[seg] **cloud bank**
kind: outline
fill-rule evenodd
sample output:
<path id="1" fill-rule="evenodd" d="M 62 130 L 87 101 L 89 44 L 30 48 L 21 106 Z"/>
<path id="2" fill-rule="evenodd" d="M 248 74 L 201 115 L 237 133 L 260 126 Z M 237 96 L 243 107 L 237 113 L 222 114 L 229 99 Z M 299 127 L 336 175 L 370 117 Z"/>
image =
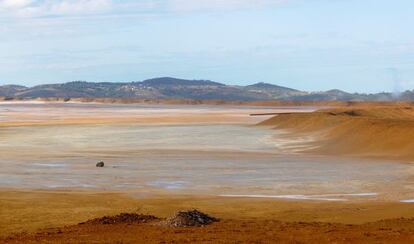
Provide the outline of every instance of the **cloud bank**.
<path id="1" fill-rule="evenodd" d="M 113 8 L 113 0 L 0 0 L 0 16 L 17 17 L 31 17 L 54 16 L 80 15 L 87 14 L 94 14 L 108 12 Z"/>
<path id="2" fill-rule="evenodd" d="M 146 12 L 151 11 L 158 12 L 160 11 L 173 12 L 212 11 L 217 10 L 230 10 L 258 8 L 283 4 L 291 0 L 144 0 L 138 1 L 126 0 L 122 1 L 108 0 L 0 0 L 0 16 L 19 17 L 67 16 L 74 15 L 88 15 L 108 13 L 119 12 Z"/>

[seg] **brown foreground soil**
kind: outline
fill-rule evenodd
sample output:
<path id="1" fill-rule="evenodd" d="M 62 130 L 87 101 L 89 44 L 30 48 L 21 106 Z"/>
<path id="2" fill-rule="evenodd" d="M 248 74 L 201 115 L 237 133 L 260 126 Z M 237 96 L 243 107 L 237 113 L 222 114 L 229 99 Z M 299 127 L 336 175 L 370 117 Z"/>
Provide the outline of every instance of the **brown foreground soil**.
<path id="1" fill-rule="evenodd" d="M 50 192 L 34 191 L 26 192 L 2 190 L 0 194 L 0 243 L 162 243 L 249 243 L 298 242 L 324 243 L 331 242 L 383 242 L 406 243 L 414 241 L 414 205 L 408 203 L 374 202 L 341 202 L 341 203 L 286 201 L 259 199 L 233 199 L 214 197 L 194 197 L 163 195 L 147 197 L 141 193 L 119 194 L 115 193 L 71 192 Z M 156 218 L 149 215 L 164 219 L 174 215 L 177 211 L 195 208 L 221 220 L 205 227 L 175 227 L 151 224 L 151 220 Z M 102 224 L 101 219 L 92 220 L 101 216 L 116 216 L 112 220 L 117 220 L 115 224 Z M 117 215 L 124 212 L 131 215 Z M 85 224 L 78 224 L 92 219 Z M 131 220 L 128 224 L 124 220 Z"/>
<path id="2" fill-rule="evenodd" d="M 200 227 L 183 227 L 179 228 L 160 226 L 148 224 L 121 224 L 109 225 L 95 224 L 77 225 L 53 229 L 34 234 L 20 234 L 4 239 L 5 243 L 281 243 L 396 243 L 414 243 L 414 219 L 396 219 L 376 222 L 359 225 L 350 225 L 315 222 L 283 222 L 275 220 L 234 220 L 228 219 L 208 226 Z"/>
<path id="3" fill-rule="evenodd" d="M 414 160 L 414 106 L 395 104 L 392 106 L 383 106 L 377 105 L 353 107 L 346 107 L 316 111 L 312 113 L 290 114 L 284 114 L 278 115 L 259 124 L 262 125 L 271 126 L 282 129 L 287 129 L 292 133 L 299 135 L 311 135 L 318 139 L 315 142 L 315 149 L 311 150 L 310 153 L 327 154 L 337 154 L 360 156 L 368 156 L 406 160 Z"/>

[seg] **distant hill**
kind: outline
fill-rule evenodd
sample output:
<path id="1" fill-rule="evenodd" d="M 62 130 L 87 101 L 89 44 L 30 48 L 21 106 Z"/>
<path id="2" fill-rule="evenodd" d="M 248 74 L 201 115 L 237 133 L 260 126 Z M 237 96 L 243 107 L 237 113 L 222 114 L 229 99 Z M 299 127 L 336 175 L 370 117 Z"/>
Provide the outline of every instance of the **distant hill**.
<path id="1" fill-rule="evenodd" d="M 337 101 L 362 100 L 366 100 L 362 97 L 361 97 L 357 94 L 352 94 L 336 89 L 332 89 L 334 90 L 330 90 L 322 92 L 316 92 L 303 95 L 299 96 L 293 96 L 288 99 L 294 100 L 315 101 L 315 100 L 324 101 Z"/>
<path id="2" fill-rule="evenodd" d="M 4 86 L 0 86 L 0 96 L 6 97 L 10 96 L 14 96 L 17 93 L 24 90 L 28 89 L 28 88 L 24 86 L 14 85 L 2 85 Z"/>
<path id="3" fill-rule="evenodd" d="M 256 93 L 259 95 L 268 99 L 276 99 L 285 98 L 293 96 L 298 96 L 305 95 L 308 93 L 297 90 L 290 88 L 285 87 L 271 84 L 262 82 L 251 85 L 245 86 L 244 89 L 245 90 Z"/>
<path id="4" fill-rule="evenodd" d="M 226 85 L 220 83 L 207 80 L 190 80 L 180 79 L 169 77 L 163 77 L 159 78 L 155 78 L 142 81 L 141 84 L 145 86 L 159 87 L 164 86 L 224 86 Z"/>
<path id="5" fill-rule="evenodd" d="M 262 82 L 244 86 L 233 86 L 208 80 L 190 80 L 167 77 L 162 77 L 134 82 L 97 82 L 76 81 L 59 84 L 48 84 L 29 87 L 14 85 L 6 85 L 0 86 L 0 97 L 29 98 L 48 98 L 52 97 L 67 98 L 127 98 L 150 99 L 208 99 L 254 101 L 265 100 L 312 101 L 389 101 L 397 98 L 390 93 L 366 94 L 348 93 L 337 89 L 319 92 L 306 92 L 290 88 Z M 400 94 L 399 98 L 407 100 L 414 100 L 414 91 L 407 91 Z"/>

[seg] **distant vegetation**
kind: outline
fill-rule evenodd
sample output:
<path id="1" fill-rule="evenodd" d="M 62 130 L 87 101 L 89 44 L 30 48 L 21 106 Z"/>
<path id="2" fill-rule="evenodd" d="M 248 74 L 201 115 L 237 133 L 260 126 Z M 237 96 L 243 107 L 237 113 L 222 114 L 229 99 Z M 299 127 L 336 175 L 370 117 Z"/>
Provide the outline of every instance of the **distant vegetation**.
<path id="1" fill-rule="evenodd" d="M 189 80 L 166 77 L 162 77 L 136 82 L 126 82 L 122 83 L 108 82 L 101 82 L 97 83 L 81 81 L 76 81 L 60 84 L 50 84 L 27 87 L 15 85 L 8 85 L 0 86 L 0 96 L 14 98 L 48 98 L 52 97 L 67 98 L 126 98 L 149 99 L 209 99 L 249 101 L 268 100 L 309 101 L 389 101 L 397 99 L 406 100 L 414 100 L 414 91 L 407 91 L 400 94 L 397 98 L 391 93 L 365 94 L 353 94 L 338 90 L 332 90 L 321 92 L 312 92 L 312 93 L 266 83 L 258 83 L 246 86 L 233 86 L 207 80 Z"/>

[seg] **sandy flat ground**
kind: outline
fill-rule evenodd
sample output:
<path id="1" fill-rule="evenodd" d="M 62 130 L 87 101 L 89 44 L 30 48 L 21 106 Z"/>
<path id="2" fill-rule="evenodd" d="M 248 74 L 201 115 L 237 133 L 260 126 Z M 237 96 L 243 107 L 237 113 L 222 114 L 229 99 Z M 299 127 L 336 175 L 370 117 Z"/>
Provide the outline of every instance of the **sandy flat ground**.
<path id="1" fill-rule="evenodd" d="M 413 204 L 382 202 L 336 203 L 247 199 L 235 199 L 208 197 L 159 195 L 150 197 L 136 196 L 116 193 L 88 192 L 78 192 L 12 191 L 2 190 L 1 195 L 0 206 L 2 210 L 0 216 L 0 225 L 3 237 L 8 236 L 7 242 L 31 243 L 46 242 L 107 242 L 112 243 L 121 242 L 141 242 L 158 243 L 163 241 L 170 242 L 174 241 L 188 243 L 195 242 L 218 243 L 249 242 L 270 243 L 275 241 L 288 242 L 318 242 L 328 243 L 334 241 L 345 244 L 350 241 L 363 242 L 405 242 L 412 241 L 414 237 L 414 219 L 414 208 Z M 104 215 L 113 215 L 123 212 L 152 214 L 161 217 L 171 216 L 175 211 L 195 208 L 222 219 L 220 222 L 204 228 L 171 228 L 142 225 L 122 225 L 108 226 L 102 225 L 79 226 L 75 224 Z M 9 235 L 22 231 L 29 232 L 28 234 Z M 29 234 L 40 230 L 40 234 Z"/>
<path id="2" fill-rule="evenodd" d="M 38 234 L 19 234 L 6 240 L 10 242 L 100 242 L 133 241 L 158 243 L 162 241 L 191 242 L 270 242 L 275 239 L 284 242 L 300 241 L 305 242 L 347 242 L 351 241 L 368 242 L 386 241 L 403 242 L 412 241 L 414 236 L 413 220 L 397 218 L 414 218 L 414 204 L 398 201 L 414 199 L 410 158 L 379 155 L 354 155 L 341 152 L 342 157 L 338 158 L 327 152 L 324 146 L 326 142 L 313 137 L 338 120 L 329 118 L 313 125 L 314 116 L 298 115 L 287 115 L 286 120 L 280 118 L 266 123 L 267 127 L 279 126 L 290 130 L 298 123 L 298 133 L 280 134 L 267 128 L 253 128 L 249 127 L 271 117 L 250 117 L 249 113 L 284 112 L 300 112 L 311 111 L 316 108 L 243 107 L 231 106 L 109 105 L 91 104 L 33 103 L 13 104 L 0 104 L 1 147 L 3 155 L 0 165 L 3 177 L 0 193 L 0 235 L 5 238 L 13 233 L 42 231 Z M 215 133 L 199 130 L 198 125 L 230 126 L 219 134 L 224 134 L 233 128 L 242 128 L 250 133 L 251 139 L 245 142 L 240 139 L 230 140 L 228 150 L 222 151 L 215 147 L 218 142 L 203 140 L 203 150 L 197 147 L 188 151 L 165 147 L 157 152 L 146 147 L 148 166 L 140 178 L 151 177 L 150 185 L 136 189 L 103 187 L 106 183 L 96 183 L 99 189 L 77 186 L 77 182 L 98 177 L 114 177 L 110 184 L 130 182 L 130 176 L 139 176 L 139 171 L 133 171 L 136 157 L 143 158 L 145 154 L 133 148 L 142 147 L 147 143 L 134 145 L 130 130 L 123 132 L 130 141 L 123 139 L 125 150 L 119 150 L 120 144 L 111 144 L 112 148 L 102 145 L 103 138 L 92 140 L 86 151 L 81 151 L 75 146 L 85 142 L 84 137 L 75 136 L 96 135 L 93 130 L 97 124 L 102 131 L 113 131 L 112 126 L 167 126 L 162 134 L 175 133 L 187 133 L 169 126 L 192 125 L 198 127 L 190 133 Z M 179 210 L 196 208 L 222 219 L 219 223 L 203 229 L 163 229 L 158 227 L 142 225 L 122 226 L 94 226 L 80 227 L 75 224 L 104 215 L 113 215 L 122 212 L 132 212 L 152 214 L 161 217 L 166 217 Z M 190 176 L 197 175 L 198 170 L 206 172 L 204 182 L 215 182 L 217 186 L 228 187 L 208 188 L 178 189 L 184 182 L 179 176 L 193 183 L 197 180 L 185 176 L 189 166 L 181 163 L 192 158 L 204 158 L 203 166 L 212 164 L 213 168 L 191 167 Z M 115 176 L 110 170 L 108 176 L 94 173 L 97 168 L 90 169 L 83 163 L 92 161 L 91 152 L 95 155 L 107 155 L 106 159 L 116 162 L 115 166 L 123 165 Z M 93 172 L 77 180 L 75 185 L 53 188 L 34 184 L 49 179 L 51 184 L 67 177 L 68 171 L 80 176 L 85 172 Z M 276 146 L 263 149 L 268 144 L 250 143 L 261 136 L 262 130 L 268 131 L 271 141 L 288 136 L 294 141 L 280 141 Z M 273 178 L 286 180 L 285 184 L 267 187 Z M 234 134 L 224 135 L 219 143 L 225 144 L 227 137 L 234 138 L 241 133 L 236 129 Z M 304 173 L 296 180 L 304 184 L 293 187 L 290 182 L 298 176 L 298 172 Z M 155 181 L 164 168 L 163 175 L 171 180 Z M 174 140 L 173 144 L 191 145 L 192 141 L 187 142 Z M 302 158 L 313 161 L 307 164 L 302 159 L 296 165 L 294 159 Z M 135 232 L 146 233 L 138 238 L 130 234 Z M 224 172 L 228 175 L 222 178 L 211 177 Z M 174 171 L 171 165 L 177 165 L 177 174 L 167 175 Z M 302 156 L 300 150 L 302 146 L 309 151 Z M 61 138 L 63 134 L 72 136 L 62 142 Z M 78 130 L 82 126 L 93 126 L 86 130 Z M 340 117 L 340 126 L 348 118 Z M 409 129 L 405 116 L 402 123 Z M 18 177 L 26 177 L 26 185 Z M 232 168 L 237 174 L 231 179 Z M 156 154 L 165 155 L 159 158 L 151 156 Z M 285 172 L 286 167 L 297 170 Z M 151 168 L 152 162 L 161 162 Z M 70 165 L 64 169 L 55 166 Z M 324 159 L 330 167 L 323 166 Z M 394 122 L 387 121 L 387 128 Z M 236 161 L 245 158 L 248 162 Z M 27 185 L 28 178 L 34 181 Z M 142 185 L 146 181 L 136 181 Z M 146 133 L 139 130 L 141 136 Z M 42 147 L 55 149 L 50 151 Z M 315 183 L 322 180 L 324 184 Z"/>

